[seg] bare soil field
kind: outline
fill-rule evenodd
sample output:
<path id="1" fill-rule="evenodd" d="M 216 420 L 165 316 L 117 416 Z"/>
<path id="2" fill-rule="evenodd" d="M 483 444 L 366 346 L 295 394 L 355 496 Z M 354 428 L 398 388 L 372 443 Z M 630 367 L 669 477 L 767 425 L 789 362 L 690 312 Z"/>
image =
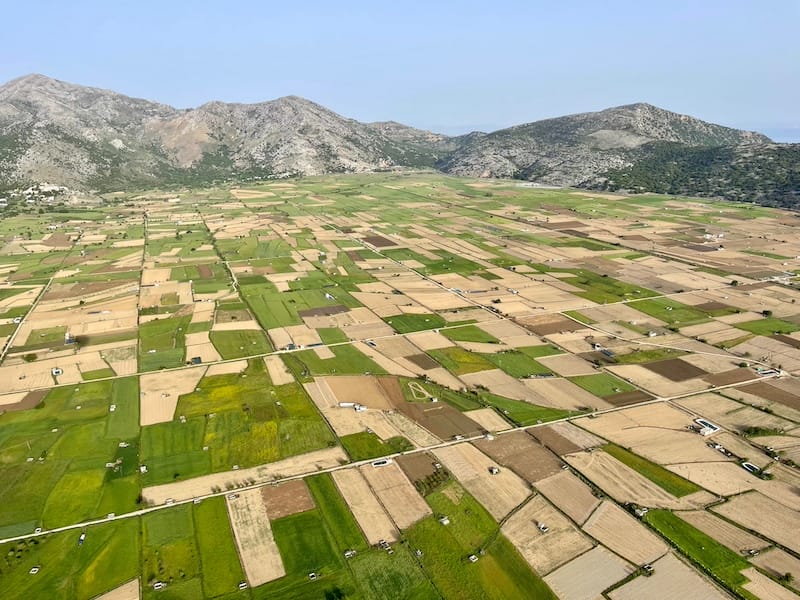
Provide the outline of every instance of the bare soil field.
<path id="1" fill-rule="evenodd" d="M 385 420 L 396 429 L 399 435 L 405 437 L 417 447 L 426 447 L 439 444 L 442 440 L 402 413 L 394 411 L 389 411 L 384 414 Z"/>
<path id="2" fill-rule="evenodd" d="M 274 486 L 263 486 L 260 490 L 265 510 L 272 520 L 313 509 L 315 505 L 304 480 L 297 479 Z"/>
<path id="3" fill-rule="evenodd" d="M 527 498 L 531 492 L 529 486 L 509 469 L 501 469 L 498 474 L 492 475 L 489 471 L 489 467 L 496 466 L 496 462 L 485 455 L 469 443 L 461 443 L 437 449 L 433 453 L 439 460 L 488 511 L 498 521 L 502 519 Z"/>
<path id="4" fill-rule="evenodd" d="M 577 331 L 585 328 L 586 326 L 558 314 L 550 314 L 539 316 L 519 319 L 520 324 L 529 330 L 542 337 L 557 333 L 566 332 Z"/>
<path id="5" fill-rule="evenodd" d="M 145 501 L 154 504 L 162 504 L 170 498 L 176 501 L 186 500 L 209 494 L 219 488 L 225 489 L 229 484 L 232 488 L 246 485 L 251 481 L 258 483 L 272 482 L 280 479 L 315 473 L 322 469 L 334 467 L 347 463 L 349 459 L 341 447 L 332 447 L 303 454 L 255 467 L 210 474 L 186 480 L 144 488 L 142 494 Z"/>
<path id="6" fill-rule="evenodd" d="M 140 376 L 140 425 L 143 426 L 172 421 L 180 396 L 194 391 L 206 371 L 206 367 L 198 367 L 165 372 L 149 373 Z"/>
<path id="7" fill-rule="evenodd" d="M 421 519 L 432 514 L 431 508 L 419 494 L 400 467 L 395 462 L 382 467 L 375 467 L 368 465 L 360 466 L 360 471 L 399 530 L 406 529 Z"/>
<path id="8" fill-rule="evenodd" d="M 779 548 L 775 548 L 762 553 L 758 556 L 751 559 L 752 563 L 774 575 L 780 577 L 787 573 L 792 574 L 793 578 L 792 586 L 800 592 L 800 560 Z"/>
<path id="9" fill-rule="evenodd" d="M 344 498 L 369 543 L 374 546 L 381 540 L 392 542 L 398 540 L 398 532 L 390 518 L 372 491 L 359 469 L 352 468 L 335 471 L 332 475 L 337 487 Z"/>
<path id="10" fill-rule="evenodd" d="M 609 593 L 611 600 L 638 600 L 647 599 L 670 600 L 685 600 L 689 598 L 693 600 L 724 600 L 729 597 L 720 591 L 694 570 L 670 553 L 653 563 L 654 571 L 649 577 L 639 576 L 623 586 Z"/>
<path id="11" fill-rule="evenodd" d="M 722 386 L 749 381 L 755 378 L 754 374 L 750 369 L 744 368 L 738 368 L 706 376 L 702 379 L 715 386 Z"/>
<path id="12" fill-rule="evenodd" d="M 559 455 L 570 454 L 579 450 L 601 446 L 606 441 L 569 422 L 559 422 L 547 426 L 528 429 L 528 433 Z"/>
<path id="13" fill-rule="evenodd" d="M 95 600 L 140 600 L 140 582 L 138 578 L 130 581 L 116 588 L 97 597 Z"/>
<path id="14" fill-rule="evenodd" d="M 561 470 L 560 472 L 537 482 L 535 488 L 560 510 L 581 526 L 585 522 L 600 503 L 599 499 L 593 494 L 591 488 L 584 483 L 573 472 Z"/>
<path id="15" fill-rule="evenodd" d="M 688 495 L 678 499 L 632 469 L 601 450 L 591 452 L 581 452 L 565 456 L 566 461 L 613 498 L 621 503 L 632 502 L 651 507 L 678 509 L 701 508 L 716 498 L 712 495 L 703 491 Z"/>
<path id="16" fill-rule="evenodd" d="M 487 431 L 492 432 L 502 431 L 513 427 L 492 408 L 483 408 L 481 409 L 467 411 L 466 414 L 469 418 L 477 423 Z"/>
<path id="17" fill-rule="evenodd" d="M 800 393 L 793 392 L 782 389 L 767 382 L 758 382 L 748 385 L 742 386 L 740 389 L 745 392 L 764 398 L 771 401 L 783 404 L 795 410 L 800 410 Z"/>
<path id="18" fill-rule="evenodd" d="M 480 440 L 473 442 L 475 446 L 502 466 L 510 468 L 529 483 L 534 483 L 561 471 L 562 462 L 549 450 L 523 431 L 515 431 L 508 434 L 497 436 L 492 440 Z"/>
<path id="19" fill-rule="evenodd" d="M 707 372 L 680 358 L 675 358 L 642 364 L 645 368 L 672 381 L 680 382 L 707 374 Z"/>
<path id="20" fill-rule="evenodd" d="M 797 534 L 800 529 L 800 514 L 797 510 L 793 510 L 758 492 L 750 492 L 730 499 L 726 503 L 713 507 L 713 511 L 729 519 L 778 543 L 795 552 L 800 552 L 800 538 Z"/>
<path id="21" fill-rule="evenodd" d="M 677 513 L 681 518 L 735 552 L 744 553 L 751 549 L 762 550 L 771 544 L 763 540 L 707 511 L 699 510 L 697 511 L 688 511 Z"/>
<path id="22" fill-rule="evenodd" d="M 501 529 L 524 558 L 538 574 L 545 575 L 593 547 L 594 543 L 541 496 L 537 495 L 507 520 Z M 545 534 L 539 529 L 541 523 L 549 529 Z"/>
<path id="23" fill-rule="evenodd" d="M 748 568 L 741 573 L 751 581 L 741 586 L 746 590 L 758 597 L 761 600 L 797 600 L 798 595 L 784 587 L 758 571 L 754 568 Z"/>
<path id="24" fill-rule="evenodd" d="M 270 520 L 259 488 L 238 493 L 236 497 L 229 495 L 226 499 L 227 508 L 238 550 L 239 557 L 249 585 L 254 587 L 284 576 L 285 571 L 280 554 L 271 529 Z"/>
<path id="25" fill-rule="evenodd" d="M 629 575 L 635 569 L 601 546 L 597 546 L 547 575 L 544 580 L 561 600 L 589 600 L 601 598 L 602 591 Z"/>
<path id="26" fill-rule="evenodd" d="M 428 453 L 416 453 L 398 457 L 396 461 L 412 483 L 423 480 L 436 472 L 435 463 L 438 461 Z"/>
<path id="27" fill-rule="evenodd" d="M 35 407 L 44 399 L 49 391 L 45 389 L 28 392 L 18 392 L 7 394 L 0 396 L 0 411 L 5 412 L 10 412 L 30 409 Z"/>
<path id="28" fill-rule="evenodd" d="M 405 403 L 397 407 L 397 410 L 413 421 L 414 421 L 437 437 L 443 440 L 451 440 L 457 435 L 468 437 L 478 435 L 482 433 L 481 427 L 458 410 L 442 402 L 432 403 Z"/>
<path id="29" fill-rule="evenodd" d="M 606 500 L 600 506 L 590 517 L 582 527 L 585 532 L 619 555 L 637 565 L 653 562 L 667 552 L 668 547 L 660 538 L 620 507 Z"/>

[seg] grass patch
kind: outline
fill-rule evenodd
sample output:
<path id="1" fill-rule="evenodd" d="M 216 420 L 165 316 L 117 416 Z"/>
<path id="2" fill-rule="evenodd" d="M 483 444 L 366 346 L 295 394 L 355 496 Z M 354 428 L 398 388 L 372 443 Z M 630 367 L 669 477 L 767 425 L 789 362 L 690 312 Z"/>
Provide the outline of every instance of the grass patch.
<path id="1" fill-rule="evenodd" d="M 547 344 L 542 344 L 544 345 L 530 346 L 518 348 L 516 350 L 532 358 L 537 358 L 554 355 L 563 354 L 564 351 L 555 346 Z"/>
<path id="2" fill-rule="evenodd" d="M 471 352 L 457 346 L 433 350 L 429 350 L 428 354 L 454 375 L 459 375 L 493 369 L 496 366 L 480 354 Z"/>
<path id="3" fill-rule="evenodd" d="M 359 433 L 351 434 L 340 437 L 341 444 L 353 461 L 367 460 L 401 452 L 410 450 L 414 447 L 407 439 L 401 436 L 393 437 L 383 441 L 374 433 L 360 432 Z"/>
<path id="4" fill-rule="evenodd" d="M 800 330 L 800 325 L 772 317 L 766 317 L 758 320 L 732 324 L 734 327 L 758 335 L 767 336 L 778 333 L 787 334 Z"/>
<path id="5" fill-rule="evenodd" d="M 500 343 L 498 339 L 484 331 L 478 327 L 473 325 L 468 325 L 455 328 L 442 329 L 440 333 L 447 338 L 453 341 L 471 342 L 480 343 L 490 343 L 495 344 Z"/>
<path id="6" fill-rule="evenodd" d="M 703 490 L 700 486 L 677 475 L 659 465 L 614 444 L 605 444 L 602 449 L 607 453 L 634 470 L 669 493 L 678 498 Z"/>
<path id="7" fill-rule="evenodd" d="M 110 368 L 101 369 L 83 372 L 81 373 L 83 380 L 88 381 L 99 379 L 107 378 L 115 376 L 115 372 Z"/>
<path id="8" fill-rule="evenodd" d="M 598 373 L 598 374 L 578 376 L 569 378 L 569 380 L 590 393 L 601 398 L 613 395 L 617 393 L 636 391 L 637 388 L 617 377 L 608 373 Z"/>
<path id="9" fill-rule="evenodd" d="M 679 357 L 688 353 L 684 351 L 671 348 L 655 348 L 644 350 L 638 348 L 625 355 L 615 355 L 614 358 L 617 364 L 638 364 Z"/>
<path id="10" fill-rule="evenodd" d="M 481 356 L 511 376 L 517 378 L 525 378 L 533 376 L 551 375 L 553 373 L 549 369 L 525 353 L 513 350 L 509 350 L 493 354 L 486 354 L 482 353 Z"/>
<path id="11" fill-rule="evenodd" d="M 680 324 L 683 326 L 704 322 L 709 319 L 708 313 L 677 301 L 669 298 L 657 298 L 652 299 L 630 302 L 628 306 L 653 317 L 670 324 Z"/>

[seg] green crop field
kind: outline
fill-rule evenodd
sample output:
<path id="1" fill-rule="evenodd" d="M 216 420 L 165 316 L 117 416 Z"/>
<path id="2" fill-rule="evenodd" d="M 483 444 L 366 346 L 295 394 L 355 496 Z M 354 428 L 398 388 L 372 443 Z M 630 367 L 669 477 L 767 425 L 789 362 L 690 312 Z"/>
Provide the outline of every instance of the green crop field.
<path id="1" fill-rule="evenodd" d="M 357 461 L 380 457 L 386 455 L 398 453 L 412 449 L 413 445 L 406 439 L 401 436 L 390 438 L 385 441 L 380 440 L 375 433 L 361 432 L 342 436 L 340 438 L 341 444 L 353 461 Z"/>
<path id="2" fill-rule="evenodd" d="M 334 546 L 337 552 L 342 553 L 350 548 L 357 551 L 367 549 L 367 543 L 356 521 L 329 474 L 320 474 L 306 479 L 309 490 L 332 538 Z"/>
<path id="3" fill-rule="evenodd" d="M 665 298 L 657 298 L 655 299 L 638 301 L 629 303 L 629 306 L 644 313 L 671 324 L 679 324 L 681 327 L 706 321 L 710 317 L 707 313 L 700 310 L 671 299 Z"/>
<path id="4" fill-rule="evenodd" d="M 212 343 L 224 360 L 263 354 L 271 351 L 272 347 L 265 333 L 261 331 L 242 330 L 240 331 L 214 331 L 210 332 L 209 336 Z"/>
<path id="5" fill-rule="evenodd" d="M 800 330 L 800 325 L 780 319 L 772 317 L 766 317 L 758 320 L 736 323 L 734 325 L 735 327 L 754 334 L 759 335 L 768 336 L 774 334 L 789 334 Z"/>
<path id="6" fill-rule="evenodd" d="M 99 525 L 87 530 L 85 542 L 79 546 L 78 541 L 81 531 L 73 530 L 0 546 L 4 558 L 0 560 L 0 595 L 4 598 L 76 598 L 89 600 L 136 577 L 139 571 L 139 547 L 138 524 L 136 518 L 123 521 Z M 28 571 L 36 565 L 40 571 L 33 577 Z"/>
<path id="7" fill-rule="evenodd" d="M 603 450 L 618 460 L 636 471 L 669 493 L 677 497 L 682 497 L 702 490 L 702 488 L 695 484 L 648 460 L 614 444 L 607 444 L 603 446 Z"/>
<path id="8" fill-rule="evenodd" d="M 453 341 L 473 342 L 482 343 L 499 343 L 498 339 L 479 328 L 473 325 L 459 326 L 461 327 L 442 329 L 441 334 Z"/>
<path id="9" fill-rule="evenodd" d="M 229 522 L 224 498 L 218 497 L 205 500 L 194 507 L 194 525 L 202 575 L 202 586 L 204 594 L 209 598 L 237 591 L 239 583 L 245 580 Z"/>
<path id="10" fill-rule="evenodd" d="M 543 365 L 523 352 L 511 350 L 492 354 L 481 353 L 480 356 L 492 363 L 505 372 L 515 378 L 525 378 L 533 376 L 549 375 L 553 373 Z"/>
<path id="11" fill-rule="evenodd" d="M 508 541 L 497 531 L 498 526 L 486 510 L 456 483 L 449 483 L 442 489 L 426 497 L 435 515 L 422 520 L 406 532 L 410 548 L 422 551 L 421 564 L 433 583 L 445 598 L 514 598 L 533 597 L 547 599 L 556 597 L 542 580 L 536 575 Z M 451 522 L 445 527 L 436 518 L 446 514 Z M 478 562 L 471 563 L 467 557 L 473 553 L 479 556 Z"/>

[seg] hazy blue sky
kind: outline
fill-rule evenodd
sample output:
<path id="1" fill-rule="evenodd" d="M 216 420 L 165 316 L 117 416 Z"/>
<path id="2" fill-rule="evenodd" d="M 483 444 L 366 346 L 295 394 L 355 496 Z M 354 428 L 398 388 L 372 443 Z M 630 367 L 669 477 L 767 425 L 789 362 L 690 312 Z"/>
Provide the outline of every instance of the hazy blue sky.
<path id="1" fill-rule="evenodd" d="M 495 128 L 548 117 L 641 101 L 731 126 L 762 130 L 778 139 L 800 139 L 800 0 L 713 0 L 516 2 L 503 0 L 402 2 L 360 1 L 234 1 L 2 1 L 3 36 L 0 42 L 0 81 L 35 72 L 81 84 L 97 86 L 182 107 L 192 107 L 213 99 L 251 103 L 291 94 L 307 97 L 347 116 L 366 121 L 391 119 L 449 133 Z"/>

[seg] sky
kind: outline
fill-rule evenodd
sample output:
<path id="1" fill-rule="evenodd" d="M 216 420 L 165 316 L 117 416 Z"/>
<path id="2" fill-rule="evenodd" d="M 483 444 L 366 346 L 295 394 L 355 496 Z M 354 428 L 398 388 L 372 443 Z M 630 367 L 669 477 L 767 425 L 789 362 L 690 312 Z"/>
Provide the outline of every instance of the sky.
<path id="1" fill-rule="evenodd" d="M 481 2 L 440 0 L 416 1 L 229 1 L 181 0 L 100 1 L 0 0 L 0 14 L 5 25 L 0 43 L 0 82 L 33 72 L 84 85 L 106 88 L 182 108 L 195 107 L 208 101 L 257 102 L 287 95 L 300 95 L 349 117 L 364 121 L 392 120 L 449 134 L 491 130 L 535 120 L 642 101 L 724 125 L 761 131 L 780 141 L 800 141 L 800 0 L 739 0 L 539 1 L 485 0 Z"/>

